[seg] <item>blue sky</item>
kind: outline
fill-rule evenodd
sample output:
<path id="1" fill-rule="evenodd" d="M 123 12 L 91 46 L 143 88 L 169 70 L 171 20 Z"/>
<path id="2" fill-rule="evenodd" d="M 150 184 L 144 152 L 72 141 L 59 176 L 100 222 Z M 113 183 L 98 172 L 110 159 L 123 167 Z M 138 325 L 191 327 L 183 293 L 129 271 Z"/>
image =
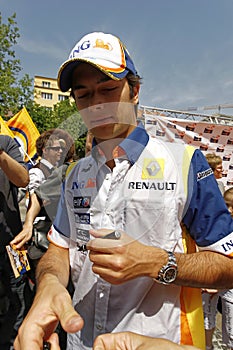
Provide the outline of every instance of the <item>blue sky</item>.
<path id="1" fill-rule="evenodd" d="M 23 73 L 28 73 L 31 77 L 38 75 L 56 77 L 58 69 L 62 62 L 66 60 L 71 49 L 82 36 L 91 31 L 104 31 L 118 35 L 126 45 L 143 80 L 140 95 L 140 104 L 148 106 L 173 109 L 184 109 L 190 107 L 199 107 L 215 105 L 233 104 L 233 0 L 120 0 L 116 1 L 106 0 L 91 1 L 71 0 L 42 0 L 38 1 L 26 0 L 0 0 L 0 10 L 4 21 L 15 12 L 17 22 L 21 36 L 15 50 L 23 68 Z M 229 109 L 223 109 L 222 113 L 229 114 Z"/>

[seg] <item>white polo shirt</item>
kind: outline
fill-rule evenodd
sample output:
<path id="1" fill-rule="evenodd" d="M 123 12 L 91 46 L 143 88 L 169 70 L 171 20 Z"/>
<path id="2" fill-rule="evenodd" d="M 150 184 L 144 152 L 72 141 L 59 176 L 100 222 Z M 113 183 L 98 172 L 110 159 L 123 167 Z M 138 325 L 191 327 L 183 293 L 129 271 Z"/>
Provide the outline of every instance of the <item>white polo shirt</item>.
<path id="1" fill-rule="evenodd" d="M 154 337 L 166 338 L 178 343 L 192 344 L 204 350 L 204 331 L 200 290 L 172 285 L 168 286 L 161 285 L 146 277 L 141 277 L 117 286 L 109 284 L 92 272 L 91 263 L 86 254 L 77 249 L 90 239 L 89 228 L 119 229 L 145 244 L 176 252 L 195 252 L 195 244 L 207 247 L 219 241 L 213 225 L 208 232 L 204 231 L 201 238 L 198 230 L 195 238 L 197 222 L 202 220 L 203 211 L 199 213 L 199 218 L 193 216 L 196 194 L 207 185 L 200 182 L 210 182 L 213 197 L 220 190 L 212 187 L 212 175 L 203 156 L 197 150 L 194 158 L 194 149 L 180 145 L 170 145 L 149 137 L 143 127 L 137 127 L 129 137 L 122 142 L 115 155 L 115 166 L 112 171 L 105 165 L 106 158 L 94 147 L 91 156 L 81 160 L 71 172 L 66 180 L 54 225 L 49 235 L 49 240 L 70 250 L 71 273 L 75 288 L 73 303 L 75 308 L 83 318 L 85 323 L 84 328 L 78 333 L 68 335 L 68 349 L 92 349 L 93 341 L 98 334 L 109 332 L 130 331 Z M 232 236 L 233 226 L 223 200 L 218 207 L 227 222 L 223 229 L 226 237 Z M 187 224 L 196 243 L 180 226 L 182 219 Z M 187 183 L 191 172 L 196 174 L 191 186 Z M 212 211 L 210 215 L 216 215 Z"/>

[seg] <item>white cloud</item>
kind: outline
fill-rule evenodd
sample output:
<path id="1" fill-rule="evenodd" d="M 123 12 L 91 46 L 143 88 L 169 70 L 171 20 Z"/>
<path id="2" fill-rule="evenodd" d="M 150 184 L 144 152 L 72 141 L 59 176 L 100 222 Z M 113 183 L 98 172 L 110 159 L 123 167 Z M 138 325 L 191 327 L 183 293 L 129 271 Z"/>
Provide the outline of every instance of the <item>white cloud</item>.
<path id="1" fill-rule="evenodd" d="M 34 40 L 30 39 L 23 37 L 25 38 L 21 38 L 18 44 L 18 45 L 24 52 L 32 54 L 35 54 L 39 56 L 44 55 L 50 59 L 54 59 L 62 61 L 64 60 L 64 55 L 65 49 L 62 48 L 58 46 L 54 45 L 54 43 L 44 41 L 40 41 L 33 39 Z"/>

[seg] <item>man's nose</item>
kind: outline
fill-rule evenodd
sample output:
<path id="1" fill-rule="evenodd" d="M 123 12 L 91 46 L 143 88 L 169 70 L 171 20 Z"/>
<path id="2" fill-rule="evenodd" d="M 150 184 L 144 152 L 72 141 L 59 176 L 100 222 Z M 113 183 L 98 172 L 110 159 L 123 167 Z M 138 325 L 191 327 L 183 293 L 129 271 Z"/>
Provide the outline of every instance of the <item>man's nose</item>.
<path id="1" fill-rule="evenodd" d="M 104 104 L 102 103 L 98 103 L 96 104 L 92 104 L 88 107 L 88 111 L 91 112 L 95 113 L 96 112 L 100 111 L 104 109 Z"/>

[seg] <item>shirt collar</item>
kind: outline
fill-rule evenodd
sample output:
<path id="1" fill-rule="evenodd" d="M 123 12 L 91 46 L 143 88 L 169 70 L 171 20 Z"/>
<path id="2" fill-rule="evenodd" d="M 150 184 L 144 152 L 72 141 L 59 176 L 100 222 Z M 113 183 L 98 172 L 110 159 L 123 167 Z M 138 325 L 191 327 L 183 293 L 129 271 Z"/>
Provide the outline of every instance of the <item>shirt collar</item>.
<path id="1" fill-rule="evenodd" d="M 44 158 L 41 158 L 40 162 L 47 166 L 50 170 L 51 169 L 54 167 L 49 161 Z"/>
<path id="2" fill-rule="evenodd" d="M 147 144 L 149 139 L 149 136 L 144 127 L 142 123 L 140 122 L 136 128 L 129 134 L 127 138 L 122 141 L 113 151 L 113 158 L 123 158 L 127 157 L 131 164 L 132 165 L 135 163 L 140 156 Z M 103 155 L 100 151 L 96 142 L 94 138 L 93 140 L 92 145 L 92 156 L 97 160 Z"/>

